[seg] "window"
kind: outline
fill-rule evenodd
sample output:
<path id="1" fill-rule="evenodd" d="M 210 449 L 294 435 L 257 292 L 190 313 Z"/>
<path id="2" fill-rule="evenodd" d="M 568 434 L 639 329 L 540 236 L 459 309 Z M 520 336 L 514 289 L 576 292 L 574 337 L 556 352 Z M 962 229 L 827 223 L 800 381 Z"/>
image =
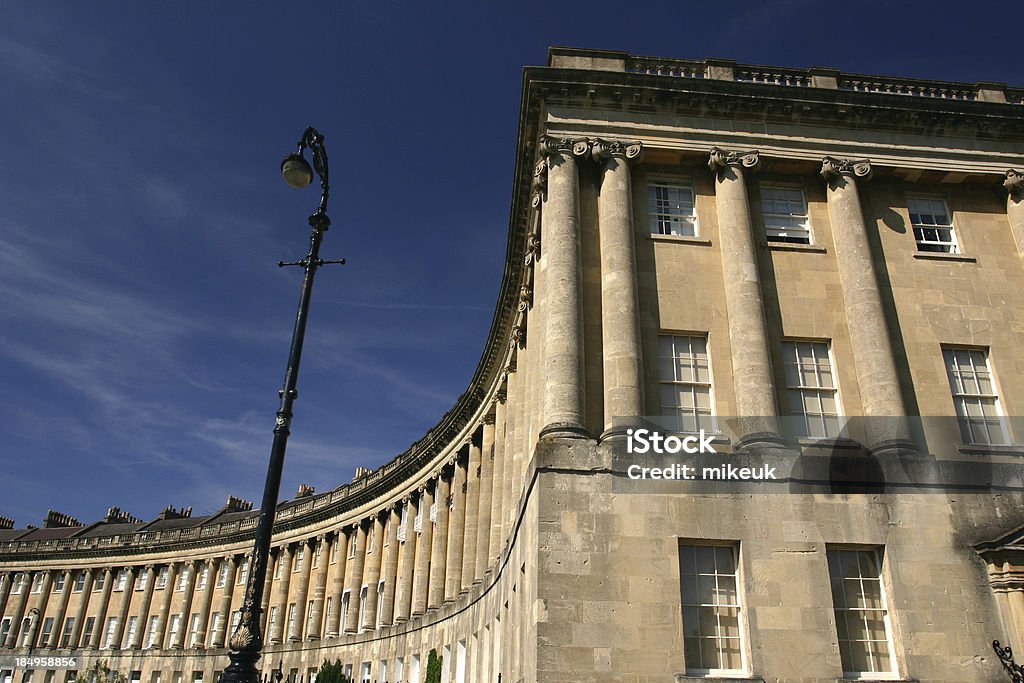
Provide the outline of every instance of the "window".
<path id="1" fill-rule="evenodd" d="M 243 560 L 237 583 L 240 584 L 244 584 L 247 582 L 250 565 L 250 562 L 248 556 Z"/>
<path id="2" fill-rule="evenodd" d="M 383 602 L 385 594 L 385 580 L 381 579 L 378 584 L 377 588 L 376 605 L 376 612 L 378 624 L 380 623 L 383 613 Z"/>
<path id="3" fill-rule="evenodd" d="M 124 591 L 126 585 L 128 572 L 124 569 L 122 569 L 117 572 L 115 583 L 113 590 L 116 592 Z"/>
<path id="4" fill-rule="evenodd" d="M 347 629 L 347 624 L 348 610 L 350 603 L 350 591 L 346 590 L 343 593 L 341 604 L 340 625 L 340 633 L 345 633 Z"/>
<path id="5" fill-rule="evenodd" d="M 356 554 L 357 544 L 357 530 L 353 530 L 350 532 L 350 536 L 349 553 L 348 558 L 350 559 L 354 558 Z"/>
<path id="6" fill-rule="evenodd" d="M 95 592 L 103 590 L 105 583 L 107 572 L 105 571 L 100 571 L 97 575 L 93 587 L 93 591 Z"/>
<path id="7" fill-rule="evenodd" d="M 371 525 L 368 535 L 367 540 L 367 554 L 373 553 L 375 542 L 375 525 Z"/>
<path id="8" fill-rule="evenodd" d="M 226 586 L 227 582 L 227 578 L 229 569 L 229 565 L 227 561 L 222 561 L 218 574 L 216 584 L 216 588 L 222 588 Z"/>
<path id="9" fill-rule="evenodd" d="M 712 673 L 739 672 L 743 670 L 740 610 L 737 588 L 737 575 L 736 548 L 732 546 L 689 545 L 681 543 L 679 547 L 680 574 L 683 616 L 684 656 L 687 673 Z"/>
<path id="10" fill-rule="evenodd" d="M 385 520 L 382 532 L 382 544 L 385 548 L 389 546 L 389 537 L 391 522 L 390 514 Z"/>
<path id="11" fill-rule="evenodd" d="M 333 599 L 330 595 L 326 599 L 324 611 L 325 616 L 324 621 L 325 624 L 331 624 L 333 617 Z"/>
<path id="12" fill-rule="evenodd" d="M 139 578 L 136 583 L 135 588 L 136 591 L 144 591 L 148 584 L 149 574 L 149 570 L 144 570 L 139 574 Z"/>
<path id="13" fill-rule="evenodd" d="M 305 632 L 307 636 L 314 635 L 312 630 L 312 626 L 314 607 L 314 601 L 308 601 L 305 624 Z"/>
<path id="14" fill-rule="evenodd" d="M 64 627 L 62 633 L 59 647 L 63 648 L 67 648 L 71 646 L 71 638 L 75 622 L 75 617 L 67 617 L 64 622 Z"/>
<path id="15" fill-rule="evenodd" d="M 811 233 L 806 201 L 803 190 L 799 188 L 773 187 L 761 186 L 760 191 L 762 208 L 767 240 L 771 242 L 779 242 L 805 244 L 811 244 Z"/>
<path id="16" fill-rule="evenodd" d="M 86 572 L 82 571 L 77 573 L 75 577 L 73 588 L 73 592 L 80 593 L 78 592 L 83 592 L 86 578 Z"/>
<path id="17" fill-rule="evenodd" d="M 13 595 L 21 594 L 25 583 L 26 577 L 25 573 L 19 573 L 15 575 L 13 580 L 11 589 L 10 594 Z"/>
<path id="18" fill-rule="evenodd" d="M 200 614 L 196 613 L 192 613 L 189 622 L 189 647 L 194 647 L 201 642 L 202 638 L 199 630 Z"/>
<path id="19" fill-rule="evenodd" d="M 167 636 L 168 636 L 168 644 L 175 644 L 177 634 L 180 628 L 181 622 L 181 614 L 175 614 L 170 617 L 169 627 Z"/>
<path id="20" fill-rule="evenodd" d="M 198 575 L 198 589 L 201 590 L 205 589 L 207 587 L 209 571 L 209 564 L 204 563 L 202 568 Z"/>
<path id="21" fill-rule="evenodd" d="M 49 641 L 50 636 L 53 630 L 54 622 L 54 617 L 46 617 L 43 621 L 39 642 L 40 646 L 45 646 Z"/>
<path id="22" fill-rule="evenodd" d="M 713 419 L 712 389 L 706 336 L 659 335 L 659 372 L 661 407 L 661 415 L 669 419 L 668 427 L 677 431 L 696 432 L 702 429 L 713 431 L 715 427 Z"/>
<path id="23" fill-rule="evenodd" d="M 237 630 L 240 624 L 241 618 L 241 610 L 236 610 L 232 612 L 232 619 L 231 623 L 230 632 L 232 635 Z"/>
<path id="24" fill-rule="evenodd" d="M 693 190 L 690 185 L 677 182 L 654 180 L 648 183 L 648 208 L 651 230 L 653 234 L 686 236 L 697 236 L 697 228 Z"/>
<path id="25" fill-rule="evenodd" d="M 422 529 L 423 512 L 424 506 L 423 504 L 424 500 L 422 496 L 418 502 L 417 512 L 414 519 L 413 530 L 417 533 L 421 533 Z"/>
<path id="26" fill-rule="evenodd" d="M 144 646 L 146 648 L 153 648 L 157 643 L 157 633 L 159 622 L 159 616 L 155 615 L 150 616 L 147 630 L 147 634 Z"/>
<path id="27" fill-rule="evenodd" d="M 192 678 L 192 683 L 203 683 L 203 671 L 193 671 Z"/>
<path id="28" fill-rule="evenodd" d="M 402 505 L 399 525 L 396 531 L 396 539 L 400 542 L 404 543 L 406 539 L 407 522 L 409 503 L 407 502 Z"/>
<path id="29" fill-rule="evenodd" d="M 907 206 L 918 250 L 924 252 L 953 253 L 960 253 L 956 240 L 949 212 L 944 200 L 933 198 L 917 198 L 907 197 Z"/>
<path id="30" fill-rule="evenodd" d="M 130 647 L 134 641 L 134 637 L 136 633 L 138 618 L 137 616 L 130 616 L 128 619 L 126 632 L 124 642 L 125 647 Z"/>
<path id="31" fill-rule="evenodd" d="M 783 363 L 787 386 L 788 408 L 790 415 L 799 417 L 796 427 L 796 435 L 809 438 L 828 438 L 838 436 L 841 428 L 837 390 L 833 375 L 828 342 L 796 341 L 783 342 Z"/>
<path id="32" fill-rule="evenodd" d="M 317 542 L 314 553 L 312 561 L 312 568 L 318 568 L 319 566 L 322 552 L 323 542 Z"/>
<path id="33" fill-rule="evenodd" d="M 78 645 L 86 644 L 87 645 L 91 639 L 95 625 L 96 617 L 91 616 L 86 618 L 84 624 L 80 642 Z"/>
<path id="34" fill-rule="evenodd" d="M 993 377 L 989 366 L 988 353 L 986 349 L 943 348 L 943 356 L 945 365 L 963 441 L 968 444 L 1009 445 L 1009 440 Z"/>
<path id="35" fill-rule="evenodd" d="M 184 592 L 187 586 L 189 578 L 190 571 L 190 567 L 183 567 L 178 577 L 176 588 L 176 592 Z"/>
<path id="36" fill-rule="evenodd" d="M 2 645 L 6 639 L 7 635 L 9 634 L 12 622 L 12 617 L 4 617 L 0 622 L 0 645 Z"/>
<path id="37" fill-rule="evenodd" d="M 367 602 L 368 592 L 368 586 L 364 585 L 361 589 L 359 595 L 359 602 L 357 620 L 355 625 L 357 630 L 361 631 Z"/>
<path id="38" fill-rule="evenodd" d="M 881 579 L 881 556 L 877 550 L 830 550 L 827 555 L 840 653 L 845 676 L 852 678 L 881 673 L 895 674 L 890 629 L 885 597 Z"/>
<path id="39" fill-rule="evenodd" d="M 337 539 L 331 544 L 330 557 L 330 564 L 335 564 L 337 560 L 338 552 L 338 544 Z"/>
<path id="40" fill-rule="evenodd" d="M 288 605 L 287 614 L 287 629 L 285 635 L 286 638 L 290 638 L 295 632 L 296 603 L 292 603 Z"/>
<path id="41" fill-rule="evenodd" d="M 168 567 L 165 566 L 160 568 L 159 572 L 158 572 L 155 584 L 155 589 L 163 589 L 167 586 L 169 571 Z"/>
<path id="42" fill-rule="evenodd" d="M 437 522 L 437 515 L 438 503 L 436 499 L 437 493 L 437 487 L 435 484 L 434 495 L 435 499 L 434 500 L 430 507 L 429 514 L 429 518 L 430 522 L 436 524 Z"/>
<path id="43" fill-rule="evenodd" d="M 282 575 L 283 567 L 283 556 L 279 555 L 275 564 L 275 572 L 274 579 L 280 579 Z"/>
<path id="44" fill-rule="evenodd" d="M 300 546 L 297 550 L 295 555 L 295 559 L 292 570 L 294 574 L 301 570 L 304 559 L 305 551 L 304 547 Z"/>
<path id="45" fill-rule="evenodd" d="M 135 671 L 131 671 L 129 677 L 129 683 L 140 683 L 141 679 L 142 672 L 139 670 Z"/>
<path id="46" fill-rule="evenodd" d="M 117 628 L 117 617 L 109 617 L 107 620 L 106 630 L 104 636 L 104 640 L 101 647 L 104 649 L 111 649 L 114 645 L 113 641 L 115 637 Z"/>
<path id="47" fill-rule="evenodd" d="M 213 647 L 214 640 L 219 629 L 222 616 L 218 611 L 211 616 L 210 637 L 208 647 Z"/>
<path id="48" fill-rule="evenodd" d="M 267 627 L 267 636 L 274 633 L 274 629 L 276 624 L 277 609 L 276 606 L 271 606 L 269 610 L 268 616 Z"/>
<path id="49" fill-rule="evenodd" d="M 59 572 L 56 577 L 53 588 L 53 592 L 58 593 L 63 592 L 65 584 L 66 581 L 64 572 Z"/>
<path id="50" fill-rule="evenodd" d="M 37 573 L 33 575 L 32 587 L 31 588 L 31 593 L 36 594 L 42 592 L 43 574 Z"/>

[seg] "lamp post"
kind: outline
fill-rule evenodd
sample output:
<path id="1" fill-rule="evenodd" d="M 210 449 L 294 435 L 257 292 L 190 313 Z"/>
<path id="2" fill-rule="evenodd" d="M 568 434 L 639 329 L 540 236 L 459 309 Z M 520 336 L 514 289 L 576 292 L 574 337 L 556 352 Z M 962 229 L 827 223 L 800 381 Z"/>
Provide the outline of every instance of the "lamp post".
<path id="1" fill-rule="evenodd" d="M 279 262 L 278 266 L 297 265 L 305 269 L 300 298 L 283 385 L 279 392 L 280 405 L 276 415 L 273 440 L 264 491 L 258 521 L 239 625 L 229 640 L 229 664 L 222 675 L 220 683 L 257 683 L 259 677 L 256 663 L 262 654 L 263 638 L 260 626 L 261 604 L 279 488 L 292 413 L 292 405 L 297 396 L 296 387 L 310 301 L 315 274 L 320 266 L 331 263 L 343 264 L 345 260 L 327 261 L 319 258 L 320 243 L 330 224 L 326 211 L 329 192 L 328 162 L 323 135 L 313 128 L 307 127 L 298 143 L 298 150 L 285 158 L 280 165 L 286 184 L 295 188 L 304 188 L 312 182 L 314 170 L 319 177 L 322 190 L 319 206 L 308 220 L 311 230 L 309 251 L 305 259 L 295 262 Z M 307 147 L 312 152 L 313 168 L 305 159 L 303 153 Z"/>

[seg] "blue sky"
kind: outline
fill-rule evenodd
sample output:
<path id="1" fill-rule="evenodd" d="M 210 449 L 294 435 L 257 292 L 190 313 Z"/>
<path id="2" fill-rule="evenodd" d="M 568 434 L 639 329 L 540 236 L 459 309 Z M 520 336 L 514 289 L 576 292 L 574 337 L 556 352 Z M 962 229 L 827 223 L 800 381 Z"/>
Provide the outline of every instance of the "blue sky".
<path id="1" fill-rule="evenodd" d="M 1019 14 L 1012 4 L 974 5 L 863 3 L 602 3 L 235 2 L 3 2 L 0 26 L 0 397 L 0 514 L 38 525 L 49 507 L 91 522 L 114 505 L 148 520 L 169 504 L 212 513 L 231 495 L 259 501 L 301 273 L 275 264 L 303 257 L 316 190 L 292 191 L 279 180 L 278 164 L 309 123 L 324 132 L 331 163 L 333 225 L 322 249 L 324 258 L 346 257 L 349 265 L 322 270 L 317 282 L 282 490 L 288 498 L 302 482 L 324 491 L 350 479 L 355 465 L 378 467 L 424 434 L 464 390 L 482 349 L 502 273 L 522 66 L 544 64 L 548 45 L 574 45 L 684 58 L 729 57 L 745 63 L 834 67 L 855 72 L 1019 84 Z"/>

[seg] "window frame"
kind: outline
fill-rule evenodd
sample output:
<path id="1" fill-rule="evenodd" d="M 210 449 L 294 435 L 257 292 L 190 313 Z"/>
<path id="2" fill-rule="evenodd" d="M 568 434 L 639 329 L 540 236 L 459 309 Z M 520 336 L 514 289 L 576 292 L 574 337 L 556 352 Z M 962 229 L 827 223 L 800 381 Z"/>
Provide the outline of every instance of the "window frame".
<path id="1" fill-rule="evenodd" d="M 958 255 L 963 253 L 958 238 L 953 213 L 945 196 L 941 195 L 922 193 L 910 193 L 904 195 L 904 206 L 915 242 L 917 253 L 932 253 Z M 912 219 L 913 214 L 922 212 L 912 210 L 911 203 L 916 202 L 940 202 L 945 210 L 945 215 L 948 221 L 948 225 L 916 223 Z M 919 230 L 949 230 L 949 241 L 931 240 L 925 240 L 917 234 Z M 922 248 L 922 245 L 939 246 L 948 246 L 948 249 Z"/>
<path id="2" fill-rule="evenodd" d="M 793 244 L 811 246 L 816 244 L 810 214 L 809 204 L 805 187 L 801 184 L 780 182 L 766 182 L 758 184 L 758 197 L 760 201 L 760 209 L 765 238 L 769 245 L 780 245 Z M 772 191 L 795 191 L 799 193 L 803 206 L 804 213 L 800 215 L 796 214 L 783 214 L 766 211 L 765 202 L 765 194 Z M 782 227 L 769 225 L 769 215 L 773 216 L 802 217 L 805 223 L 803 228 Z M 784 232 L 789 231 L 803 231 L 806 236 L 806 242 L 789 236 L 771 235 L 772 230 Z"/>
<path id="3" fill-rule="evenodd" d="M 658 332 L 658 377 L 659 413 L 661 418 L 670 418 L 679 422 L 672 425 L 670 430 L 677 433 L 696 434 L 702 429 L 708 434 L 718 434 L 719 430 L 715 400 L 714 374 L 710 350 L 710 335 L 706 332 L 688 332 L 663 330 Z M 707 382 L 676 380 L 674 371 L 672 380 L 662 377 L 661 370 L 662 357 L 661 352 L 662 339 L 668 339 L 672 344 L 673 354 L 676 354 L 675 339 L 702 339 L 704 343 L 704 353 L 707 366 Z M 707 391 L 709 415 L 701 416 L 695 399 L 691 409 L 692 417 L 696 430 L 685 430 L 683 420 L 687 417 L 686 413 L 680 412 L 670 415 L 665 413 L 666 407 L 662 400 L 662 390 L 670 386 L 683 386 L 690 387 L 691 396 L 696 397 L 695 387 L 706 387 Z M 672 355 L 674 368 L 675 360 L 681 356 Z M 702 424 L 703 419 L 707 421 L 707 425 Z M 689 344 L 692 353 L 692 340 Z M 700 360 L 694 356 L 694 362 Z"/>
<path id="4" fill-rule="evenodd" d="M 687 675 L 712 678 L 719 677 L 746 677 L 750 671 L 751 654 L 748 650 L 749 644 L 747 617 L 747 607 L 744 600 L 742 562 L 740 542 L 731 540 L 678 538 L 677 547 L 677 560 L 678 576 L 680 584 L 679 593 L 681 609 L 680 618 L 682 625 L 684 667 Z M 737 611 L 738 647 L 741 668 L 734 669 L 689 667 L 685 661 L 685 652 L 686 628 L 684 615 L 687 604 L 684 598 L 682 556 L 684 547 L 696 549 L 701 548 L 723 548 L 730 551 L 733 563 L 732 576 L 735 588 L 735 605 L 712 605 L 712 607 L 735 607 Z M 718 576 L 728 576 L 717 572 L 717 564 L 715 569 L 716 587 Z M 691 575 L 697 577 L 699 590 L 699 577 L 708 575 L 696 573 Z M 699 602 L 696 606 L 699 613 L 703 604 Z"/>
<path id="5" fill-rule="evenodd" d="M 842 552 L 873 553 L 878 569 L 877 579 L 879 586 L 886 640 L 891 668 L 890 671 L 846 671 L 843 666 L 843 678 L 847 680 L 900 680 L 902 676 L 900 672 L 901 664 L 898 660 L 895 635 L 892 621 L 886 567 L 885 546 L 861 546 L 845 544 L 826 544 L 826 567 L 829 578 L 830 598 L 832 602 L 832 613 L 835 624 L 835 635 L 841 658 L 844 641 L 840 640 L 838 629 L 838 616 L 831 584 L 835 579 L 832 572 L 832 564 L 829 558 L 830 553 Z M 843 606 L 843 611 L 853 611 Z M 858 570 L 860 573 L 860 565 L 858 560 Z M 848 639 L 844 642 L 855 642 Z M 845 576 L 838 580 L 846 580 Z M 864 577 L 860 576 L 862 583 Z"/>
<path id="6" fill-rule="evenodd" d="M 697 238 L 701 236 L 700 229 L 700 222 L 697 215 L 697 195 L 693 177 L 652 174 L 646 178 L 646 195 L 647 201 L 646 212 L 649 231 L 652 237 L 668 237 Z M 692 234 L 669 232 L 661 232 L 662 217 L 667 217 L 669 226 L 673 225 L 673 218 L 679 219 L 680 224 L 685 224 L 684 216 L 680 214 L 652 211 L 657 207 L 654 203 L 656 199 L 653 195 L 656 187 L 662 187 L 668 189 L 689 189 L 691 197 L 691 214 L 687 217 L 692 228 Z"/>
<path id="7" fill-rule="evenodd" d="M 825 441 L 839 438 L 846 425 L 846 416 L 843 410 L 843 403 L 831 339 L 787 338 L 782 338 L 781 345 L 783 383 L 786 394 L 786 414 L 790 419 L 799 418 L 802 422 L 802 431 L 796 438 L 812 441 Z M 788 360 L 787 345 L 793 345 L 794 351 L 799 344 L 810 344 L 812 352 L 817 344 L 825 347 L 828 369 L 832 379 L 832 388 L 799 384 L 790 385 L 786 366 L 791 362 L 799 366 L 799 354 L 794 355 L 794 361 Z M 803 410 L 807 391 L 818 392 L 820 407 L 822 392 L 832 391 L 836 409 L 836 430 L 834 434 L 825 434 L 821 436 L 811 436 L 809 427 L 808 413 Z M 793 413 L 789 399 L 793 392 L 801 392 L 801 411 L 798 415 Z M 814 414 L 821 421 L 823 433 L 824 431 L 826 412 Z"/>
<path id="8" fill-rule="evenodd" d="M 1009 430 L 1007 417 L 1000 398 L 1000 387 L 996 376 L 992 368 L 990 347 L 942 344 L 940 348 L 943 359 L 943 365 L 950 388 L 951 397 L 963 445 L 974 447 L 1007 447 L 1014 444 Z M 956 352 L 966 352 L 970 354 L 980 354 L 988 380 L 994 393 L 990 394 L 962 392 L 958 393 L 953 381 L 953 369 L 947 361 L 947 353 L 956 361 Z M 985 400 L 990 400 L 995 413 L 994 417 L 982 414 L 983 424 L 993 423 L 998 424 L 1003 441 L 999 443 L 992 441 L 978 441 L 973 438 L 974 431 L 971 427 L 972 422 L 978 422 L 978 416 L 971 418 L 961 407 L 960 397 L 966 400 L 973 399 L 978 401 L 977 405 L 983 406 Z M 976 375 L 975 366 L 972 361 L 972 373 Z M 961 375 L 959 384 L 963 385 L 963 379 Z"/>

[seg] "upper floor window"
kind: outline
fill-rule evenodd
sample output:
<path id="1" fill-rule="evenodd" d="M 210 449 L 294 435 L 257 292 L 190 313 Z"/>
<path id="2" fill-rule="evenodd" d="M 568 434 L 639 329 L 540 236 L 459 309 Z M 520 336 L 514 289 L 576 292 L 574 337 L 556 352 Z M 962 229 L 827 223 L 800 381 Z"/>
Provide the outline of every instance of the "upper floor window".
<path id="1" fill-rule="evenodd" d="M 797 435 L 810 438 L 829 438 L 838 436 L 841 428 L 837 387 L 834 380 L 828 344 L 824 342 L 804 341 L 785 341 L 783 345 L 783 362 L 787 388 L 788 408 L 790 415 L 800 417 L 796 427 Z"/>
<path id="2" fill-rule="evenodd" d="M 73 592 L 83 592 L 86 578 L 86 571 L 81 571 L 76 574 L 73 587 Z"/>
<path id="3" fill-rule="evenodd" d="M 117 572 L 116 581 L 113 591 L 124 591 L 127 581 L 128 573 L 126 569 L 122 569 Z"/>
<path id="4" fill-rule="evenodd" d="M 227 561 L 222 561 L 218 573 L 216 584 L 216 588 L 223 588 L 227 583 L 228 573 L 230 568 Z"/>
<path id="5" fill-rule="evenodd" d="M 35 573 L 33 577 L 31 588 L 31 593 L 41 593 L 44 577 L 42 573 Z"/>
<path id="6" fill-rule="evenodd" d="M 714 431 L 712 400 L 712 389 L 706 336 L 659 335 L 659 372 L 661 415 L 672 420 L 671 428 L 679 431 L 696 432 L 702 429 Z"/>
<path id="7" fill-rule="evenodd" d="M 65 576 L 63 572 L 59 572 L 56 577 L 54 582 L 53 591 L 58 593 L 63 591 L 65 586 Z"/>
<path id="8" fill-rule="evenodd" d="M 188 584 L 191 568 L 187 567 L 183 567 L 178 577 L 176 588 L 176 592 L 184 592 Z"/>
<path id="9" fill-rule="evenodd" d="M 304 560 L 305 553 L 305 549 L 301 544 L 296 552 L 292 570 L 294 574 L 295 573 L 301 571 Z"/>
<path id="10" fill-rule="evenodd" d="M 888 674 L 890 678 L 896 674 L 892 654 L 892 640 L 885 596 L 881 578 L 881 556 L 877 550 L 841 550 L 829 549 L 827 555 L 838 640 L 844 676 L 850 678 L 879 678 L 878 674 Z"/>
<path id="11" fill-rule="evenodd" d="M 169 568 L 166 566 L 161 566 L 157 574 L 157 577 L 155 583 L 155 589 L 162 589 L 166 587 L 168 579 L 169 572 Z"/>
<path id="12" fill-rule="evenodd" d="M 736 550 L 734 546 L 688 545 L 681 543 L 679 549 L 683 619 L 684 657 L 687 673 L 707 674 L 742 673 L 743 667 L 740 604 L 738 592 Z"/>
<path id="13" fill-rule="evenodd" d="M 248 557 L 245 557 L 242 561 L 241 567 L 238 578 L 236 584 L 244 584 L 247 582 L 250 565 L 250 561 Z"/>
<path id="14" fill-rule="evenodd" d="M 351 559 L 355 557 L 357 548 L 357 530 L 353 530 L 350 534 L 349 554 L 347 558 Z"/>
<path id="15" fill-rule="evenodd" d="M 143 569 L 139 574 L 139 578 L 135 585 L 135 591 L 144 591 L 148 585 L 149 573 L 148 569 Z"/>
<path id="16" fill-rule="evenodd" d="M 802 189 L 797 188 L 762 186 L 760 190 L 762 208 L 767 240 L 771 242 L 779 242 L 803 244 L 811 244 L 811 232 L 806 200 Z"/>
<path id="17" fill-rule="evenodd" d="M 957 244 L 949 210 L 944 200 L 933 198 L 907 197 L 907 206 L 915 238 L 917 243 L 918 251 L 945 253 L 959 253 L 959 248 Z"/>
<path id="18" fill-rule="evenodd" d="M 14 576 L 13 580 L 10 593 L 13 595 L 20 594 L 23 589 L 26 577 L 25 573 L 19 573 Z"/>
<path id="19" fill-rule="evenodd" d="M 990 369 L 987 349 L 943 348 L 943 357 L 963 440 L 968 444 L 1009 445 L 1009 440 L 994 380 Z"/>
<path id="20" fill-rule="evenodd" d="M 694 193 L 691 185 L 677 181 L 651 180 L 648 184 L 648 205 L 650 226 L 653 234 L 689 236 L 697 236 L 697 221 L 695 211 Z"/>

